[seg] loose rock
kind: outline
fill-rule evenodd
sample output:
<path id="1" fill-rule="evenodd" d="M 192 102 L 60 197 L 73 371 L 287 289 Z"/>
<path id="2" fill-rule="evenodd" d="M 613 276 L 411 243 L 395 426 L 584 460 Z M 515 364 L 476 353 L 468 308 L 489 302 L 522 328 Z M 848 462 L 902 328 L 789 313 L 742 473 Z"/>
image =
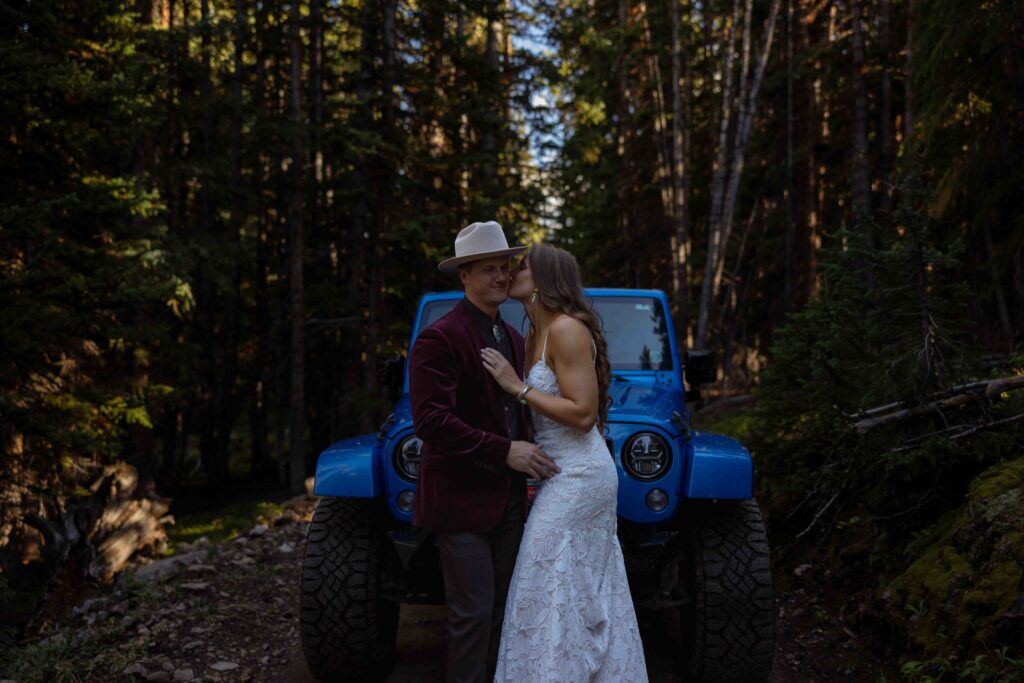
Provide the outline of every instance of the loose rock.
<path id="1" fill-rule="evenodd" d="M 135 570 L 134 575 L 136 579 L 147 581 L 163 581 L 175 575 L 190 565 L 201 561 L 201 552 L 193 551 L 183 554 L 174 556 L 145 565 Z"/>

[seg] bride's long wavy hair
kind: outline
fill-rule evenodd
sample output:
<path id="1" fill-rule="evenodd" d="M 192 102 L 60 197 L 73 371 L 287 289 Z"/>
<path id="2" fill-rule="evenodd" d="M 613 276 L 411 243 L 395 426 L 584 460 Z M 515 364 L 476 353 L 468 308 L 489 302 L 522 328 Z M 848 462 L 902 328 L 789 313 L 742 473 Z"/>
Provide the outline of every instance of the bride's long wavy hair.
<path id="1" fill-rule="evenodd" d="M 599 392 L 598 401 L 598 425 L 602 431 L 607 420 L 611 374 L 607 351 L 607 344 L 603 333 L 601 320 L 591 306 L 584 292 L 578 263 L 570 253 L 560 248 L 545 244 L 537 244 L 529 248 L 523 257 L 530 269 L 539 300 L 547 310 L 559 311 L 575 318 L 583 323 L 591 333 L 597 349 L 595 365 Z M 525 340 L 528 352 L 531 356 L 536 346 L 536 326 L 532 324 Z"/>

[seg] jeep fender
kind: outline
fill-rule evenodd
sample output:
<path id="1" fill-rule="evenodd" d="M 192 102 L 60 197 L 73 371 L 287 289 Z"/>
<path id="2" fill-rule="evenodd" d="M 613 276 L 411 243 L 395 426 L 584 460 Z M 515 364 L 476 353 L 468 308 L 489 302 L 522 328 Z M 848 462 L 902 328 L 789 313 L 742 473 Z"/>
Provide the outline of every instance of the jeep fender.
<path id="1" fill-rule="evenodd" d="M 379 465 L 375 456 L 378 440 L 375 434 L 354 437 L 337 442 L 322 452 L 317 461 L 314 493 L 319 496 L 366 498 L 375 497 L 382 494 L 384 489 Z"/>
<path id="2" fill-rule="evenodd" d="M 690 434 L 687 463 L 682 484 L 682 497 L 700 499 L 747 499 L 753 497 L 753 464 L 749 451 L 733 438 L 717 434 L 693 430 Z"/>

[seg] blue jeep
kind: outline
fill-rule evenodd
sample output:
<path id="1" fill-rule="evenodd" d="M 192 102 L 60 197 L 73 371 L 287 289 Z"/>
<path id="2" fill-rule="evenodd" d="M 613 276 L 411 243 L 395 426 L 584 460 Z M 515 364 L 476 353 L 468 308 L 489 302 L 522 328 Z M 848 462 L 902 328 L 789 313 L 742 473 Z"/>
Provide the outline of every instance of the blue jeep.
<path id="1" fill-rule="evenodd" d="M 619 472 L 618 530 L 638 616 L 653 614 L 660 628 L 651 636 L 673 643 L 678 671 L 686 681 L 760 681 L 769 678 L 774 648 L 773 588 L 768 542 L 760 510 L 753 498 L 753 468 L 749 452 L 733 438 L 691 429 L 687 403 L 699 399 L 699 385 L 716 379 L 710 352 L 679 353 L 665 294 L 658 290 L 587 289 L 605 329 L 613 378 L 605 442 Z M 396 408 L 377 432 L 340 441 L 321 453 L 316 468 L 315 493 L 321 497 L 308 533 L 302 575 L 301 640 L 309 668 L 319 680 L 382 679 L 392 664 L 400 603 L 444 603 L 444 591 L 433 534 L 410 525 L 422 446 L 414 431 L 403 359 L 397 357 L 382 365 L 382 378 L 391 389 Z M 449 292 L 424 295 L 419 304 L 412 337 L 446 314 L 464 294 Z M 521 304 L 510 300 L 501 306 L 502 317 L 521 331 L 528 325 Z"/>

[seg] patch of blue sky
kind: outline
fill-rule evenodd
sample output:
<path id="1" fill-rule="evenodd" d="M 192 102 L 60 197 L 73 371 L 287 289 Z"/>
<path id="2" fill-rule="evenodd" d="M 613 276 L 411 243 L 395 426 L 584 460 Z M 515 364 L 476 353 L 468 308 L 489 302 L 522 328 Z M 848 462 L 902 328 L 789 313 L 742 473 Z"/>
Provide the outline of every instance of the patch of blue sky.
<path id="1" fill-rule="evenodd" d="M 522 109 L 516 113 L 528 141 L 529 153 L 539 178 L 550 177 L 565 142 L 565 128 L 559 111 L 557 99 L 539 65 L 558 59 L 556 47 L 550 39 L 545 18 L 538 15 L 533 0 L 511 0 L 510 16 L 515 18 L 511 33 L 513 53 L 520 55 L 527 72 L 522 77 L 518 86 L 523 89 L 518 93 L 511 94 L 515 103 L 529 102 L 527 107 L 517 104 Z M 541 181 L 548 189 L 538 221 L 552 231 L 558 229 L 562 202 L 560 197 L 551 192 L 552 184 Z"/>

